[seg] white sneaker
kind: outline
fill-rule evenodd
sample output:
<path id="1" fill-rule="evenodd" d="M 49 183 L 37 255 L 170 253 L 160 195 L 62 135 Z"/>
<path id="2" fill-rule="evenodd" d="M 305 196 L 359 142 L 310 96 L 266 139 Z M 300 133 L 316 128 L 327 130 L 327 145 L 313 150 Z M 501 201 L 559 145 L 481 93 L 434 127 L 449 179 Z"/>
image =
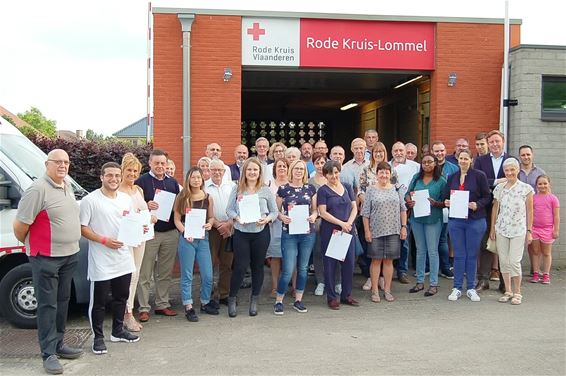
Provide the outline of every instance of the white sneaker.
<path id="1" fill-rule="evenodd" d="M 362 290 L 367 291 L 371 290 L 371 278 L 368 278 L 362 287 Z"/>
<path id="2" fill-rule="evenodd" d="M 322 296 L 324 293 L 325 284 L 323 283 L 318 283 L 316 288 L 314 292 L 314 295 L 317 296 Z"/>
<path id="3" fill-rule="evenodd" d="M 454 301 L 458 300 L 461 296 L 462 295 L 461 291 L 456 288 L 453 288 L 451 293 L 448 297 L 448 300 L 453 301 Z M 473 290 L 474 292 L 475 294 L 475 290 Z M 467 290 L 470 291 L 472 290 Z M 477 297 L 477 294 L 476 295 Z"/>
<path id="4" fill-rule="evenodd" d="M 342 290 L 342 285 L 340 284 L 336 284 L 335 287 L 335 293 L 337 294 L 341 294 Z"/>
<path id="5" fill-rule="evenodd" d="M 481 300 L 479 295 L 477 293 L 475 289 L 468 289 L 466 294 L 469 299 L 474 302 L 478 302 Z"/>

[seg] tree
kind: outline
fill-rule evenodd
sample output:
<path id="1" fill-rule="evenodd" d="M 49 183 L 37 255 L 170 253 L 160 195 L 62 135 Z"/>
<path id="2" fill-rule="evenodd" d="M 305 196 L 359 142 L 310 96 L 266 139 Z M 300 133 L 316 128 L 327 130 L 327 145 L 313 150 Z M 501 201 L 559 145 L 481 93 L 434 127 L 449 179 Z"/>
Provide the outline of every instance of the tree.
<path id="1" fill-rule="evenodd" d="M 23 113 L 18 113 L 18 117 L 20 118 L 29 124 L 36 130 L 40 132 L 46 136 L 53 139 L 57 137 L 56 121 L 48 119 L 42 114 L 40 110 L 32 106 L 31 109 Z"/>
<path id="2" fill-rule="evenodd" d="M 16 124 L 14 120 L 9 116 L 5 114 L 3 114 L 2 117 L 4 119 L 10 123 L 11 124 L 15 126 L 16 126 Z"/>
<path id="3" fill-rule="evenodd" d="M 86 136 L 84 137 L 88 140 L 95 141 L 104 141 L 110 139 L 110 137 L 104 136 L 104 135 L 100 133 L 96 133 L 94 130 L 90 129 L 89 128 L 86 132 Z"/>

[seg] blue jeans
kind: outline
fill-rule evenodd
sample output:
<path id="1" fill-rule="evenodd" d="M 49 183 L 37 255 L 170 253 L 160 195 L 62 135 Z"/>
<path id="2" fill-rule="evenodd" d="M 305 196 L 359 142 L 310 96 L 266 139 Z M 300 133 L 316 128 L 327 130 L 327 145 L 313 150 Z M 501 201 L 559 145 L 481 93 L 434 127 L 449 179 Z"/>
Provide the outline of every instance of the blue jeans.
<path id="1" fill-rule="evenodd" d="M 477 265 L 477 258 L 481 241 L 487 227 L 486 218 L 476 219 L 464 219 L 450 218 L 448 224 L 448 229 L 454 249 L 454 287 L 462 291 L 464 273 L 466 273 L 467 285 L 467 289 L 473 289 L 475 285 L 475 281 Z"/>
<path id="2" fill-rule="evenodd" d="M 412 225 L 410 220 L 408 218 L 407 223 L 407 237 L 405 240 L 401 240 L 401 244 L 400 257 L 397 261 L 397 275 L 398 277 L 408 272 L 408 260 L 410 252 L 411 238 L 410 236 L 411 232 L 411 227 Z"/>
<path id="3" fill-rule="evenodd" d="M 417 283 L 424 283 L 426 259 L 426 255 L 428 254 L 430 269 L 430 273 L 429 277 L 431 286 L 438 286 L 438 276 L 439 262 L 438 245 L 443 222 L 440 219 L 438 222 L 431 224 L 424 224 L 414 221 L 412 223 L 412 230 L 417 249 L 416 254 L 416 275 Z"/>
<path id="4" fill-rule="evenodd" d="M 310 256 L 315 243 L 316 237 L 316 233 L 290 235 L 283 230 L 281 239 L 282 251 L 282 271 L 280 275 L 277 287 L 277 294 L 281 296 L 284 295 L 296 265 L 297 271 L 296 292 L 302 293 L 306 287 L 308 265 Z"/>
<path id="5" fill-rule="evenodd" d="M 440 271 L 444 272 L 450 270 L 449 252 L 448 239 L 448 223 L 442 223 L 442 226 L 439 240 L 438 249 L 439 261 L 439 265 Z"/>
<path id="6" fill-rule="evenodd" d="M 210 300 L 213 284 L 213 273 L 211 255 L 209 246 L 208 235 L 207 233 L 205 239 L 195 239 L 191 242 L 184 238 L 182 233 L 179 238 L 178 247 L 178 252 L 181 276 L 180 283 L 182 303 L 184 305 L 193 304 L 192 293 L 193 270 L 195 257 L 198 263 L 201 280 L 200 296 L 200 300 L 203 305 L 208 304 Z"/>

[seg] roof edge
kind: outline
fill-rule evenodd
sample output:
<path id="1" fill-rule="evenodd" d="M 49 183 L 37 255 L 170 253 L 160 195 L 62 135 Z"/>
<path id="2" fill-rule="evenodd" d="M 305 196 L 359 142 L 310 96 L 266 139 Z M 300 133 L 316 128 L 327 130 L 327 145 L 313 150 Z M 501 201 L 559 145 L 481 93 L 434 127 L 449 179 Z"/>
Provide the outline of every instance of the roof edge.
<path id="1" fill-rule="evenodd" d="M 278 11 L 271 11 L 216 9 L 180 8 L 155 7 L 151 9 L 153 14 L 176 14 L 189 13 L 207 15 L 211 15 L 261 17 L 288 18 L 304 18 L 327 19 L 369 20 L 378 21 L 399 21 L 422 22 L 471 23 L 496 24 L 504 24 L 504 18 L 443 17 L 429 16 L 378 15 L 360 14 L 324 13 L 300 12 Z M 509 19 L 510 24 L 522 24 L 522 19 Z"/>
<path id="2" fill-rule="evenodd" d="M 521 44 L 519 45 L 514 47 L 510 49 L 511 52 L 514 51 L 521 49 L 535 49 L 556 50 L 566 50 L 566 45 L 552 45 L 532 44 Z"/>

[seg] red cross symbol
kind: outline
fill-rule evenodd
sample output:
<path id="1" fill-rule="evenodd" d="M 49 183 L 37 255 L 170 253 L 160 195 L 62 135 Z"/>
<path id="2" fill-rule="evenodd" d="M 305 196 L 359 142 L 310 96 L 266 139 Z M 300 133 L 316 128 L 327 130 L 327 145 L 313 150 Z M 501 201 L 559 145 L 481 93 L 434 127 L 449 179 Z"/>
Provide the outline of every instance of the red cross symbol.
<path id="1" fill-rule="evenodd" d="M 259 40 L 259 36 L 261 35 L 265 35 L 265 29 L 261 29 L 259 26 L 259 23 L 255 22 L 254 22 L 252 28 L 248 28 L 247 30 L 247 34 L 249 35 L 253 35 L 253 40 L 255 41 Z"/>

